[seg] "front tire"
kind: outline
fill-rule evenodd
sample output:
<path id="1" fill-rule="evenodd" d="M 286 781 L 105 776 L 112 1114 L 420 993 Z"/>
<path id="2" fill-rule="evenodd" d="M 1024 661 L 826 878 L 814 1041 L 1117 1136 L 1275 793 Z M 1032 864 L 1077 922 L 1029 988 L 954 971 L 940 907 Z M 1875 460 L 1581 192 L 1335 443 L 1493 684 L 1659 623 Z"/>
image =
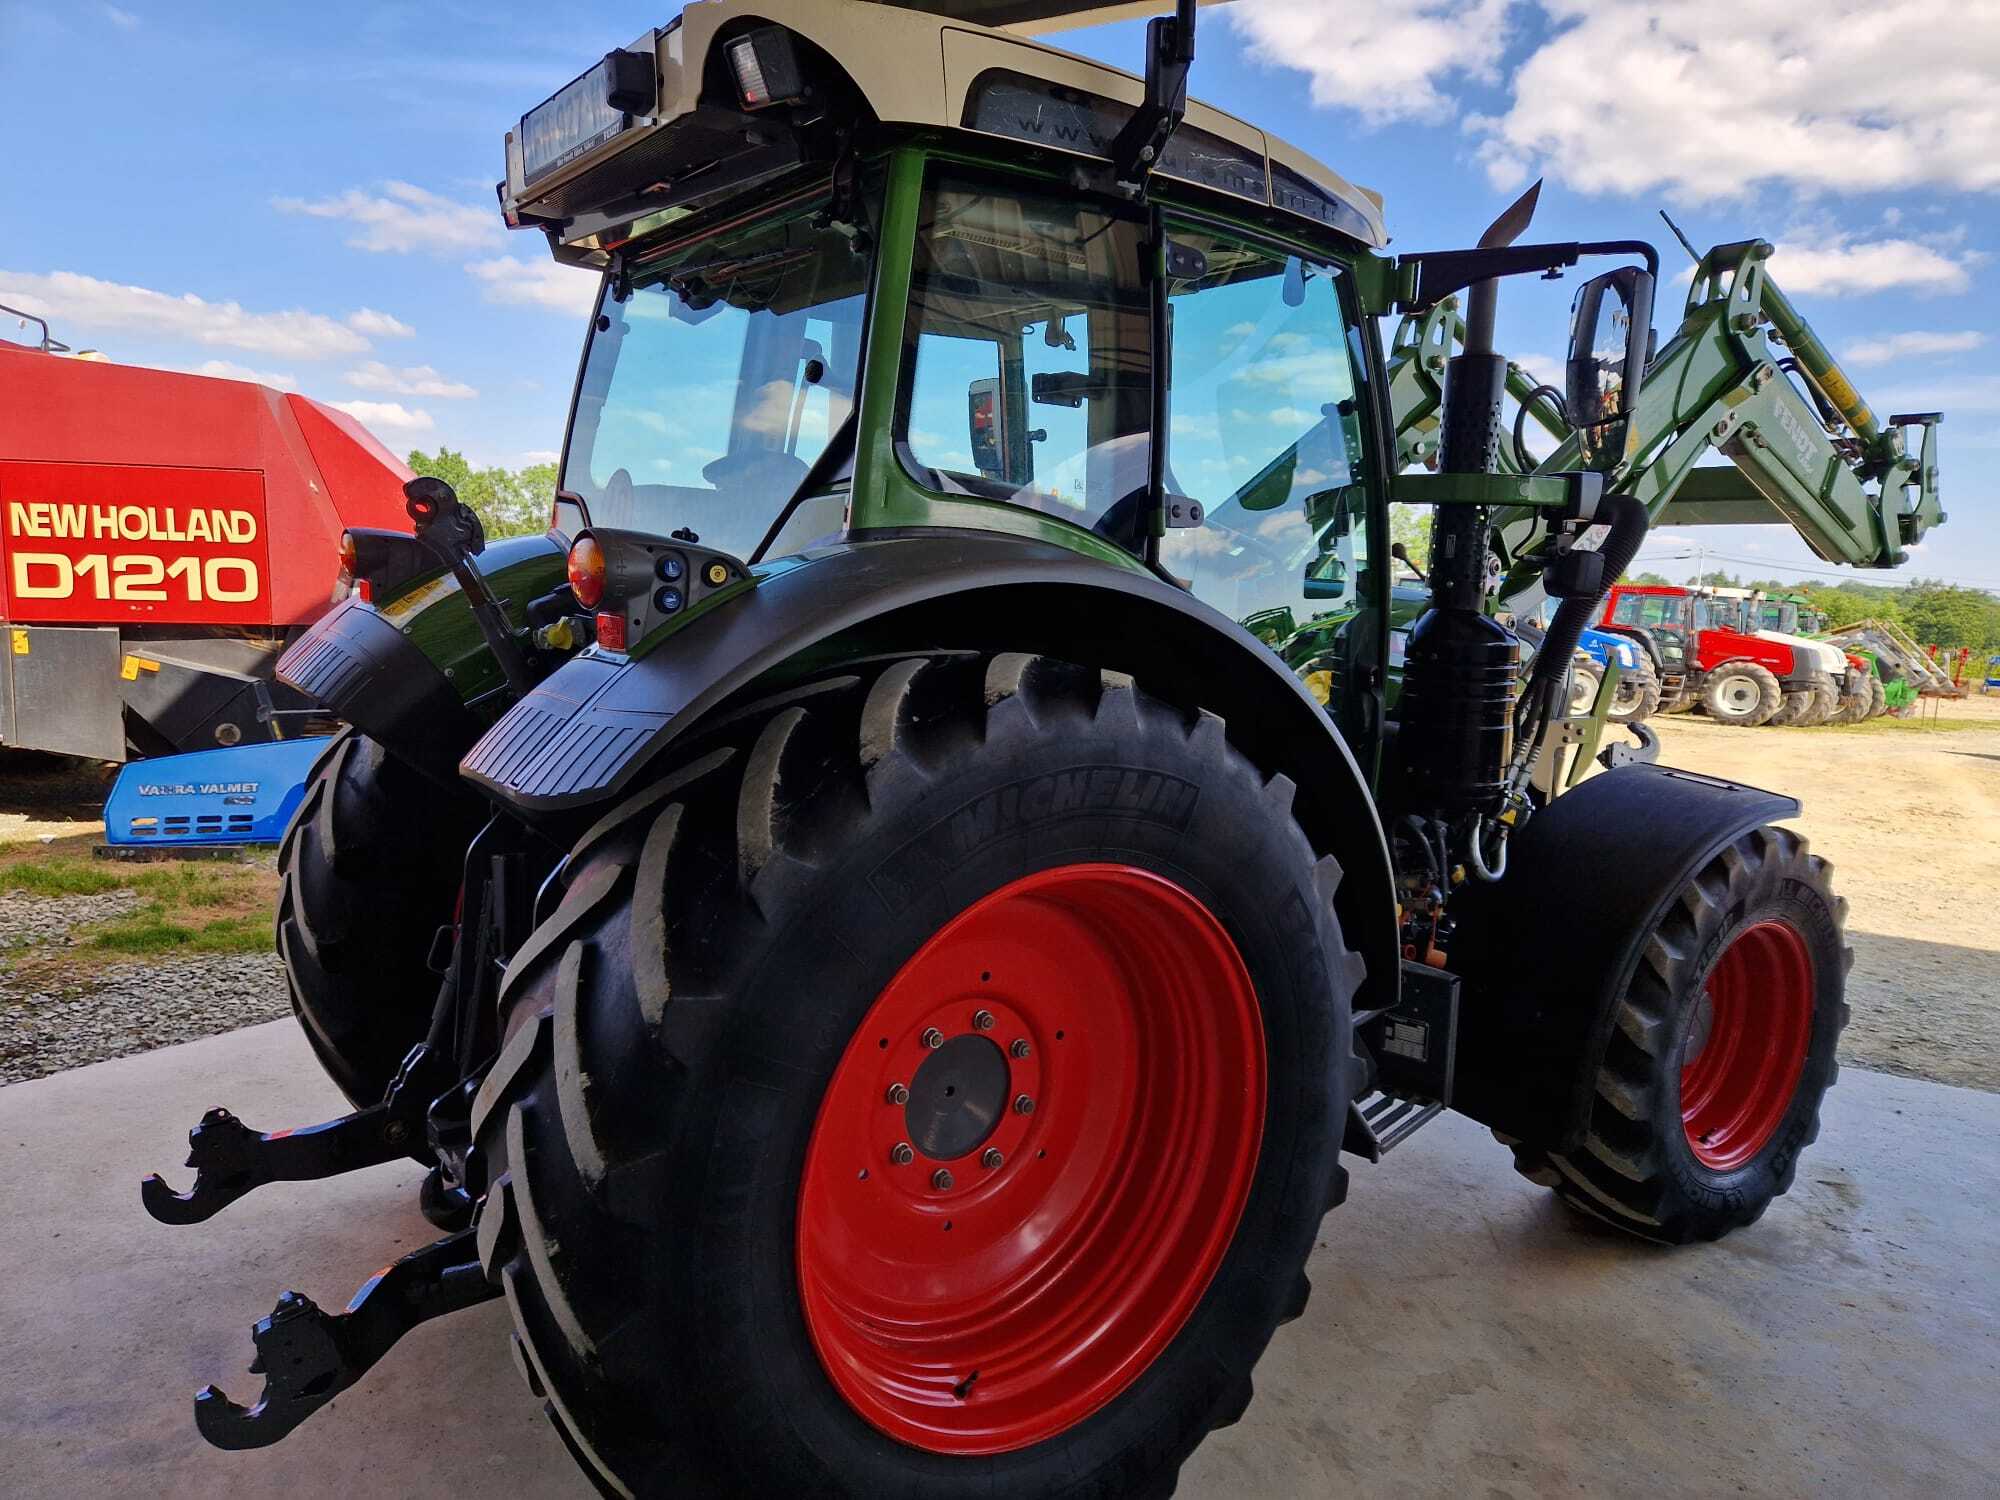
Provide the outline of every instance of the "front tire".
<path id="1" fill-rule="evenodd" d="M 1259 776 L 1211 715 L 1169 709 L 1115 676 L 1026 656 L 916 658 L 789 696 L 628 804 L 570 858 L 564 902 L 511 966 L 503 1007 L 508 1040 L 475 1105 L 474 1130 L 491 1179 L 478 1223 L 483 1262 L 508 1293 L 530 1382 L 599 1486 L 634 1495 L 1160 1496 L 1204 1434 L 1242 1414 L 1254 1365 L 1277 1325 L 1304 1307 L 1304 1258 L 1342 1179 L 1336 1158 L 1352 1081 L 1350 1002 L 1362 975 L 1333 918 L 1334 863 L 1316 857 L 1290 815 L 1290 782 Z"/>
<path id="2" fill-rule="evenodd" d="M 1726 662 L 1708 674 L 1702 688 L 1702 706 L 1707 715 L 1718 723 L 1734 727 L 1756 727 L 1768 724 L 1783 706 L 1784 696 L 1777 678 L 1769 670 L 1753 661 Z"/>
<path id="3" fill-rule="evenodd" d="M 1836 1049 L 1849 1012 L 1843 995 L 1851 954 L 1844 941 L 1845 902 L 1832 895 L 1829 867 L 1793 831 L 1766 825 L 1729 844 L 1688 884 L 1641 951 L 1637 969 L 1620 1001 L 1590 1102 L 1587 1132 L 1580 1150 L 1560 1155 L 1516 1144 L 1516 1167 L 1576 1209 L 1641 1237 L 1675 1244 L 1714 1239 L 1756 1220 L 1792 1183 L 1799 1155 L 1818 1135 L 1820 1103 L 1837 1076 Z"/>

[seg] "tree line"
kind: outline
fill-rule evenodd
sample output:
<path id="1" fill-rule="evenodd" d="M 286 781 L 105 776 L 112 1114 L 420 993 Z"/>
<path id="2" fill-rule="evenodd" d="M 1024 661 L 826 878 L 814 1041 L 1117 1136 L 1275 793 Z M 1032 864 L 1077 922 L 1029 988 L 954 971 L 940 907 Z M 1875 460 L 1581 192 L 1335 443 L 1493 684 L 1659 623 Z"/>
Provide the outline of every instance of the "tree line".
<path id="1" fill-rule="evenodd" d="M 513 469 L 496 466 L 475 469 L 462 453 L 441 446 L 434 455 L 413 449 L 405 460 L 417 475 L 441 478 L 451 485 L 461 501 L 479 514 L 489 539 L 543 532 L 548 526 L 558 477 L 555 463 L 541 463 Z"/>

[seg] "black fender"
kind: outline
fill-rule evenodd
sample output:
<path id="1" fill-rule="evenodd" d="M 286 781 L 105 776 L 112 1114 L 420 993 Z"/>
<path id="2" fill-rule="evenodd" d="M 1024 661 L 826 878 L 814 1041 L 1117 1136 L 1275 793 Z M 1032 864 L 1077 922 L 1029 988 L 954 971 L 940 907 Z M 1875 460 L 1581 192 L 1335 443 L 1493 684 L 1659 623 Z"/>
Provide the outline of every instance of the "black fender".
<path id="1" fill-rule="evenodd" d="M 1450 907 L 1459 924 L 1450 955 L 1464 986 L 1452 1107 L 1504 1134 L 1561 1153 L 1580 1148 L 1594 1082 L 1614 1023 L 1615 1007 L 1670 902 L 1723 847 L 1752 828 L 1799 813 L 1796 798 L 1652 764 L 1633 764 L 1592 777 L 1536 813 L 1509 842 L 1508 871 L 1499 883 L 1461 888 Z"/>
<path id="2" fill-rule="evenodd" d="M 457 787 L 457 763 L 493 719 L 505 694 L 504 678 L 463 591 L 450 573 L 435 570 L 403 581 L 394 596 L 376 605 L 352 596 L 322 615 L 278 658 L 277 679 L 352 724 L 440 784 Z M 527 604 L 564 581 L 566 551 L 551 534 L 506 538 L 488 545 L 477 564 L 515 628 L 525 626 Z"/>
<path id="3" fill-rule="evenodd" d="M 648 766 L 725 702 L 797 675 L 861 657 L 899 651 L 957 649 L 1038 652 L 1128 673 L 1155 695 L 1185 707 L 1205 707 L 1229 721 L 1233 740 L 1268 775 L 1285 774 L 1295 785 L 1294 813 L 1316 847 L 1335 856 L 1345 872 L 1337 905 L 1348 943 L 1363 952 L 1370 973 L 1369 1005 L 1392 1003 L 1397 970 L 1393 886 L 1388 853 L 1367 778 L 1325 711 L 1273 653 L 1235 623 L 1152 575 L 1117 568 L 1050 544 L 986 532 L 954 531 L 854 540 L 808 554 L 759 576 L 755 586 L 689 618 L 661 643 L 628 659 L 587 652 L 565 664 L 505 714 L 464 758 L 460 772 L 497 803 L 554 831 L 581 829 L 602 806 L 645 782 Z"/>

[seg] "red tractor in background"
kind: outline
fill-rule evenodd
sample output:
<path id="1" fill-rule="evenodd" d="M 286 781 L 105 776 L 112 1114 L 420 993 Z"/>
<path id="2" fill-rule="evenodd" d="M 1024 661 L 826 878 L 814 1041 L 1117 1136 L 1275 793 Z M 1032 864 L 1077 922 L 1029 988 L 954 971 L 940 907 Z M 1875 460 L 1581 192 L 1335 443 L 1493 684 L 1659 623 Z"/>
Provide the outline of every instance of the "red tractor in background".
<path id="1" fill-rule="evenodd" d="M 68 357 L 38 317 L 15 315 L 43 329 L 38 345 L 0 340 L 0 746 L 111 761 L 292 738 L 323 713 L 272 676 L 282 646 L 329 607 L 328 578 L 345 528 L 406 526 L 402 485 L 411 471 L 349 416 L 310 399 L 254 384 Z"/>
<path id="2" fill-rule="evenodd" d="M 1596 624 L 1604 630 L 1632 635 L 1646 645 L 1662 680 L 1662 711 L 1671 713 L 1699 706 L 1716 722 L 1738 727 L 1824 722 L 1840 704 L 1840 686 L 1828 659 L 1841 656 L 1836 649 L 1809 642 L 1771 639 L 1744 630 L 1740 601 L 1676 586 L 1619 583 L 1609 591 Z"/>

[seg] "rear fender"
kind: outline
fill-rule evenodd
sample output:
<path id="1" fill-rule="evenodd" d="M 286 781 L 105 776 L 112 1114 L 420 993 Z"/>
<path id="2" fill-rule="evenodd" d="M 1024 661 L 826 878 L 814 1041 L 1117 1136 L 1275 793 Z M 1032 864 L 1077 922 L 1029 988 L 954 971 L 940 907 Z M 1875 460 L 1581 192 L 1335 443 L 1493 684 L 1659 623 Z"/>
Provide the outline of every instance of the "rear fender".
<path id="1" fill-rule="evenodd" d="M 1268 775 L 1286 775 L 1296 786 L 1294 812 L 1317 849 L 1334 854 L 1345 872 L 1337 905 L 1348 943 L 1363 952 L 1373 984 L 1387 986 L 1369 1005 L 1391 1003 L 1397 968 L 1389 856 L 1365 775 L 1324 710 L 1269 650 L 1240 627 L 1152 575 L 1116 569 L 1059 547 L 990 533 L 953 532 L 847 543 L 761 573 L 754 587 L 690 619 L 664 643 L 634 659 L 590 653 L 572 659 L 503 716 L 465 757 L 460 771 L 499 804 L 554 831 L 579 831 L 607 804 L 644 785 L 667 752 L 722 707 L 841 661 L 888 653 L 946 649 L 1027 651 L 1078 660 L 1130 674 L 1155 695 L 1187 708 L 1204 707 L 1229 721 L 1234 743 Z"/>
<path id="2" fill-rule="evenodd" d="M 1451 904 L 1459 925 L 1451 956 L 1468 992 L 1461 1008 L 1453 1107 L 1505 1135 L 1558 1152 L 1578 1149 L 1617 1007 L 1652 934 L 1687 882 L 1727 844 L 1756 826 L 1798 814 L 1795 798 L 1658 765 L 1634 764 L 1590 778 L 1537 813 L 1510 842 L 1508 874 L 1497 884 L 1464 887 Z"/>

